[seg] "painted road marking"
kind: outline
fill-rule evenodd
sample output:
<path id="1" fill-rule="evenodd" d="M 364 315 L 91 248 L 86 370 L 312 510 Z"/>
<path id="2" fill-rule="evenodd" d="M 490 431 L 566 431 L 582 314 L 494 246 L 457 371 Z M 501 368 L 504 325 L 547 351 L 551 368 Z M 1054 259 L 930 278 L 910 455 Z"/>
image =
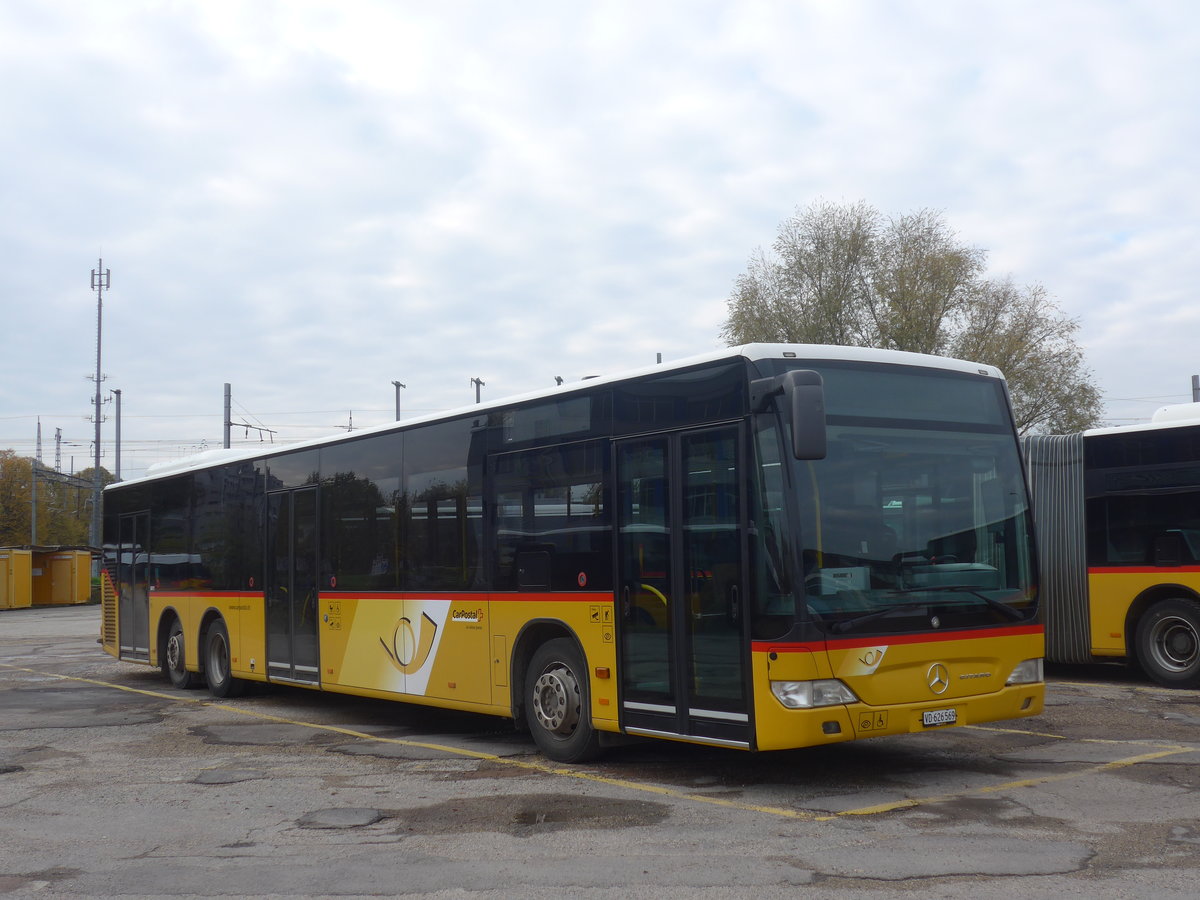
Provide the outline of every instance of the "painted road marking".
<path id="1" fill-rule="evenodd" d="M 122 691 L 174 702 L 203 705 L 262 721 L 303 727 L 373 742 L 430 750 L 530 771 L 714 806 L 803 821 L 824 822 L 851 817 L 876 815 L 940 803 L 971 796 L 977 796 L 1065 781 L 1138 765 L 1176 755 L 1200 752 L 1200 748 L 1143 741 L 1120 741 L 1101 739 L 1073 739 L 1050 733 L 982 726 L 964 726 L 973 729 L 1099 744 L 1129 744 L 1156 748 L 1150 752 L 1066 772 L 1018 780 L 945 794 L 910 798 L 832 813 L 822 813 L 755 804 L 692 793 L 682 790 L 605 776 L 542 762 L 516 759 L 454 746 L 399 738 L 382 737 L 345 727 L 297 720 L 232 705 L 207 697 L 191 697 L 117 684 L 96 679 L 66 675 L 0 663 L 0 668 Z"/>

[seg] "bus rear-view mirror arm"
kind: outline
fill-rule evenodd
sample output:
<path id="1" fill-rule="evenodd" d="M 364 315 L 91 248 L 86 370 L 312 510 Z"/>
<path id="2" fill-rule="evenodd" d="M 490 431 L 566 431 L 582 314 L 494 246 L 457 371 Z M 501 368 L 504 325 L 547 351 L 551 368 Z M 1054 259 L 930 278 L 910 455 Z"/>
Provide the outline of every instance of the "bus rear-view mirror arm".
<path id="1" fill-rule="evenodd" d="M 825 410 L 822 377 L 813 370 L 793 370 L 778 376 L 753 380 L 750 386 L 750 397 L 752 412 L 766 412 L 774 398 L 781 395 L 785 398 L 786 408 L 790 413 L 791 443 L 793 456 L 800 460 L 824 459 L 827 452 Z"/>

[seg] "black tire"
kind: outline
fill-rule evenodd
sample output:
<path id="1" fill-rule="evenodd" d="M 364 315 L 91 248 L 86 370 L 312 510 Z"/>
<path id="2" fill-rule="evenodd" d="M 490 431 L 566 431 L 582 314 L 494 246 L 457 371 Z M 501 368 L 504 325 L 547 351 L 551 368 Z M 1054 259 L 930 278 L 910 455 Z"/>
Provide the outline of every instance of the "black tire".
<path id="1" fill-rule="evenodd" d="M 1138 663 L 1147 675 L 1163 686 L 1189 688 L 1200 687 L 1200 603 L 1187 599 L 1178 598 L 1160 601 L 1152 606 L 1138 621 L 1135 637 L 1135 648 Z"/>
<path id="2" fill-rule="evenodd" d="M 186 643 L 181 623 L 176 616 L 170 626 L 167 637 L 160 651 L 160 664 L 162 671 L 168 678 L 173 686 L 179 689 L 189 689 L 198 685 L 199 677 L 186 669 Z"/>
<path id="3" fill-rule="evenodd" d="M 227 698 L 239 696 L 246 690 L 246 681 L 232 676 L 230 662 L 231 656 L 228 632 L 223 620 L 218 619 L 209 627 L 205 644 L 205 675 L 209 691 L 216 698 Z"/>
<path id="4" fill-rule="evenodd" d="M 558 762 L 580 762 L 599 756 L 599 736 L 591 724 L 590 701 L 584 661 L 573 642 L 565 638 L 558 638 L 541 645 L 535 652 L 530 662 L 525 683 L 526 715 L 533 738 L 544 755 Z"/>

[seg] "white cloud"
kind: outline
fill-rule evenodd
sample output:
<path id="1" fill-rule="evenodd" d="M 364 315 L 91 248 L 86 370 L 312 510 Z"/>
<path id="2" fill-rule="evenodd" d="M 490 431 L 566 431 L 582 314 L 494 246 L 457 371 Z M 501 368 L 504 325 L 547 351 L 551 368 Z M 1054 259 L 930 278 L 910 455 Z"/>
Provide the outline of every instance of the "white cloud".
<path id="1" fill-rule="evenodd" d="M 273 414 L 283 437 L 392 417 L 395 378 L 408 384 L 401 405 L 416 412 L 471 402 L 470 377 L 484 377 L 489 397 L 716 347 L 729 289 L 754 248 L 771 243 L 780 220 L 815 199 L 866 200 L 887 213 L 938 207 L 964 239 L 987 250 L 993 272 L 1043 284 L 1080 326 L 1095 373 L 1112 398 L 1187 395 L 1197 193 L 1193 159 L 1200 123 L 1194 67 L 1200 19 L 1185 2 L 897 2 L 520 3 L 112 2 L 90 4 L 19 0 L 0 8 L 1 150 L 5 156 L 0 234 L 10 299 L 0 343 L 0 445 L 29 450 L 36 416 L 87 444 L 96 313 L 87 273 L 101 254 L 114 273 L 105 319 L 105 385 L 123 389 L 129 467 L 219 437 L 222 384 L 229 380 L 245 409 Z M 1148 415 L 1157 402 L 1114 403 L 1112 416 Z"/>

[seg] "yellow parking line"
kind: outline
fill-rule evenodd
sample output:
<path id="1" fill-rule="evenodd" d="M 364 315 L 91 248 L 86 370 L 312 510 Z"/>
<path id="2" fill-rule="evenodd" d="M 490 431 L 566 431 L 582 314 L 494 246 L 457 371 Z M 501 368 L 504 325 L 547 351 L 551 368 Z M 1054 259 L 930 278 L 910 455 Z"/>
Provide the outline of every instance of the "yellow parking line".
<path id="1" fill-rule="evenodd" d="M 436 751 L 536 772 L 581 780 L 679 799 L 797 819 L 822 820 L 831 817 L 806 811 L 756 805 L 690 793 L 671 788 L 645 784 L 541 762 L 517 759 L 459 747 L 400 738 L 383 737 L 345 727 L 297 720 L 223 703 L 204 696 L 192 697 L 111 683 L 96 679 L 52 673 L 0 663 L 0 667 L 63 680 L 89 684 L 170 701 L 200 704 L 259 720 L 314 729 L 368 741 Z"/>
<path id="2" fill-rule="evenodd" d="M 1099 764 L 1068 772 L 1026 779 L 1021 779 L 1000 784 L 965 790 L 951 794 L 937 795 L 921 798 L 908 798 L 888 803 L 840 812 L 839 816 L 871 815 L 945 802 L 968 796 L 989 794 L 1069 780 L 1106 771 L 1123 768 L 1183 753 L 1200 752 L 1196 748 L 1180 747 L 1169 747 L 1158 751 Z"/>
<path id="3" fill-rule="evenodd" d="M 941 795 L 897 800 L 892 802 L 829 813 L 754 804 L 688 792 L 674 788 L 651 785 L 542 762 L 518 759 L 449 745 L 379 736 L 345 727 L 297 720 L 224 703 L 205 696 L 195 697 L 121 685 L 85 677 L 64 675 L 0 663 L 0 668 L 103 687 L 170 701 L 199 704 L 255 719 L 334 733 L 361 740 L 436 751 L 539 773 L 569 778 L 715 806 L 803 821 L 824 822 L 846 817 L 875 815 L 955 800 L 967 796 L 990 794 L 1068 780 L 1200 750 L 1177 745 L 1146 744 L 1160 748 L 1155 751 L 1063 773 L 1013 781 Z M 978 730 L 988 730 L 1067 740 L 1063 736 L 1011 729 L 968 726 Z M 1076 739 L 1082 742 L 1113 744 L 1136 743 L 1096 739 Z"/>
<path id="4" fill-rule="evenodd" d="M 972 725 L 965 725 L 963 729 L 970 730 L 988 731 L 995 733 L 1020 735 L 1081 743 L 1130 746 L 1142 746 L 1183 751 L 1187 749 L 1180 745 L 1164 743 L 1160 741 L 1145 739 L 1120 740 L 1097 738 L 1073 738 L 1068 736 L 1051 733 L 994 726 Z"/>
<path id="5" fill-rule="evenodd" d="M 1197 690 L 1160 686 L 1162 685 L 1123 683 L 1096 683 L 1056 680 L 1047 683 L 1047 687 L 1067 687 L 1084 689 L 1100 687 L 1108 687 L 1121 690 L 1130 690 L 1137 693 L 1151 694 L 1169 696 L 1195 696 Z"/>

